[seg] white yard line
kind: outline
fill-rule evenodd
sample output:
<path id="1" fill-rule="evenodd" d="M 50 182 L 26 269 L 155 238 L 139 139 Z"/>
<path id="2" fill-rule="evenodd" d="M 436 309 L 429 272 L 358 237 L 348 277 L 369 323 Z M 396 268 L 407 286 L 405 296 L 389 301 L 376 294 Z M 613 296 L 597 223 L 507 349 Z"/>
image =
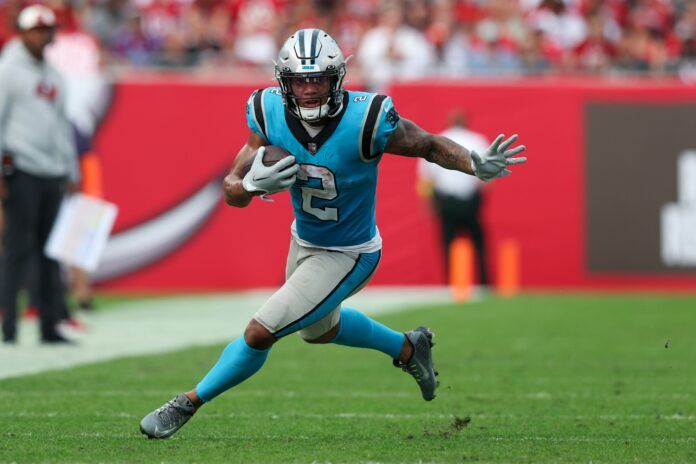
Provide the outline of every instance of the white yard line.
<path id="1" fill-rule="evenodd" d="M 293 412 L 289 413 L 273 412 L 253 413 L 255 412 L 215 413 L 208 412 L 197 420 L 237 419 L 242 418 L 283 420 L 310 419 L 329 420 L 340 419 L 349 420 L 354 419 L 395 420 L 442 419 L 452 419 L 459 416 L 457 414 L 431 413 L 381 413 L 359 412 L 340 412 L 328 414 Z M 534 416 L 538 419 L 543 419 L 547 422 L 570 421 L 652 421 L 659 420 L 696 422 L 696 416 L 685 416 L 673 415 L 665 416 L 647 415 L 599 415 L 595 416 L 587 415 L 560 415 L 547 414 Z M 76 417 L 75 411 L 68 410 L 41 412 L 23 410 L 15 412 L 0 412 L 0 419 Z M 499 423 L 503 421 L 527 421 L 528 416 L 504 414 L 465 414 L 477 422 L 482 421 L 494 421 Z M 139 418 L 142 416 L 128 412 L 107 413 L 91 413 L 87 415 L 103 418 L 118 419 L 122 418 L 131 419 Z M 165 396 L 171 392 L 164 392 Z"/>
<path id="2" fill-rule="evenodd" d="M 76 346 L 48 346 L 38 344 L 37 325 L 35 321 L 22 321 L 19 330 L 19 343 L 15 346 L 0 345 L 0 379 L 53 370 L 129 356 L 137 356 L 168 352 L 195 345 L 207 345 L 226 342 L 241 334 L 249 319 L 270 294 L 270 291 L 255 291 L 237 294 L 204 294 L 192 296 L 177 296 L 145 300 L 123 304 L 122 307 L 80 316 L 88 328 L 83 333 L 73 335 L 80 343 Z M 409 309 L 419 305 L 450 302 L 448 290 L 441 287 L 377 288 L 367 289 L 346 301 L 345 305 L 354 307 L 371 315 L 379 315 Z"/>

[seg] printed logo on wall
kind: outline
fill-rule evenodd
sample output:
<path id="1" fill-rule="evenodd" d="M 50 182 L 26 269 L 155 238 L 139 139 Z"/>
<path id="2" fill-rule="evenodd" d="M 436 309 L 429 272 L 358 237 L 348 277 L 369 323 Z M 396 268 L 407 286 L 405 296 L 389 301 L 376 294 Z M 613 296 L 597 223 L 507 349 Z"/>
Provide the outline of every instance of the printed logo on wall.
<path id="1" fill-rule="evenodd" d="M 691 274 L 696 272 L 696 135 L 692 123 L 696 120 L 696 104 L 642 104 L 613 102 L 588 104 L 586 108 L 586 183 L 587 271 L 594 273 L 642 273 L 646 275 L 684 273 Z"/>
<path id="2" fill-rule="evenodd" d="M 192 195 L 172 208 L 160 213 L 156 217 L 111 236 L 106 244 L 99 266 L 92 276 L 94 281 L 98 282 L 118 277 L 137 270 L 160 259 L 176 249 L 197 232 L 211 215 L 220 202 L 219 186 L 221 182 L 217 177 Z"/>
<path id="3" fill-rule="evenodd" d="M 669 203 L 663 206 L 661 213 L 661 253 L 663 262 L 667 265 L 676 267 L 683 266 L 696 266 L 696 150 L 682 152 L 678 160 L 678 198 L 676 203 Z"/>

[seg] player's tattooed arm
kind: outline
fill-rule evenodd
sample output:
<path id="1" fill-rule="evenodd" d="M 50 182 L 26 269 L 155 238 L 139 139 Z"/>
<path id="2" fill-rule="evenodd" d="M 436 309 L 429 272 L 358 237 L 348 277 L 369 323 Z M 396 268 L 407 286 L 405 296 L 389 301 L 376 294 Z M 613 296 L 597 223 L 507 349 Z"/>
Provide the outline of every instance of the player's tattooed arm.
<path id="1" fill-rule="evenodd" d="M 473 175 L 472 162 L 469 150 L 445 137 L 427 132 L 408 119 L 401 118 L 397 127 L 388 140 L 385 148 L 386 152 L 399 155 L 424 158 L 445 168 L 464 172 Z"/>
<path id="2" fill-rule="evenodd" d="M 243 188 L 243 178 L 252 162 L 252 156 L 257 149 L 267 143 L 259 136 L 252 132 L 249 136 L 245 144 L 238 153 L 229 174 L 224 179 L 223 184 L 225 201 L 229 205 L 237 207 L 246 207 L 255 195 L 248 192 Z"/>

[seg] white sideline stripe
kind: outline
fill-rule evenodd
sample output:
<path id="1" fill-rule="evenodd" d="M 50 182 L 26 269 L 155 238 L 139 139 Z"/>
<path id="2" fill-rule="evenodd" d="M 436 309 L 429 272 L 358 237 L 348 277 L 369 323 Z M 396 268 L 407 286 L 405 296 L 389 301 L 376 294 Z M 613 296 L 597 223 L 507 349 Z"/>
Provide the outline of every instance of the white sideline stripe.
<path id="1" fill-rule="evenodd" d="M 210 345 L 230 341 L 241 333 L 251 317 L 272 292 L 268 289 L 235 294 L 209 294 L 166 297 L 125 303 L 121 307 L 79 316 L 89 329 L 82 333 L 70 333 L 80 343 L 76 346 L 43 346 L 38 344 L 37 324 L 33 321 L 21 321 L 19 328 L 19 343 L 15 346 L 0 345 L 0 379 L 65 368 L 124 357 L 165 353 L 192 346 Z M 419 305 L 451 302 L 449 292 L 445 287 L 419 287 L 391 288 L 377 287 L 366 289 L 346 301 L 347 305 L 355 306 L 367 314 L 378 315 L 409 309 Z"/>

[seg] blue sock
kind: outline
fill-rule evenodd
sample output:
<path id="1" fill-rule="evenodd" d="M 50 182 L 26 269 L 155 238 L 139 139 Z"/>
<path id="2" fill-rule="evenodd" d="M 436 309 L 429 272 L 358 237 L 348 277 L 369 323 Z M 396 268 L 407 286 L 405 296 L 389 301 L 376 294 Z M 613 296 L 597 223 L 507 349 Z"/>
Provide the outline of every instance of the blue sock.
<path id="1" fill-rule="evenodd" d="M 393 330 L 352 308 L 342 308 L 340 314 L 340 328 L 332 343 L 348 346 L 374 349 L 389 355 L 393 358 L 397 358 L 401 352 L 405 337 L 404 334 Z"/>
<path id="2" fill-rule="evenodd" d="M 262 367 L 268 355 L 270 348 L 263 350 L 258 350 L 248 346 L 243 335 L 226 346 L 217 362 L 204 378 L 199 383 L 196 388 L 196 392 L 203 402 L 208 402 L 227 390 L 235 386 L 250 377 Z"/>

